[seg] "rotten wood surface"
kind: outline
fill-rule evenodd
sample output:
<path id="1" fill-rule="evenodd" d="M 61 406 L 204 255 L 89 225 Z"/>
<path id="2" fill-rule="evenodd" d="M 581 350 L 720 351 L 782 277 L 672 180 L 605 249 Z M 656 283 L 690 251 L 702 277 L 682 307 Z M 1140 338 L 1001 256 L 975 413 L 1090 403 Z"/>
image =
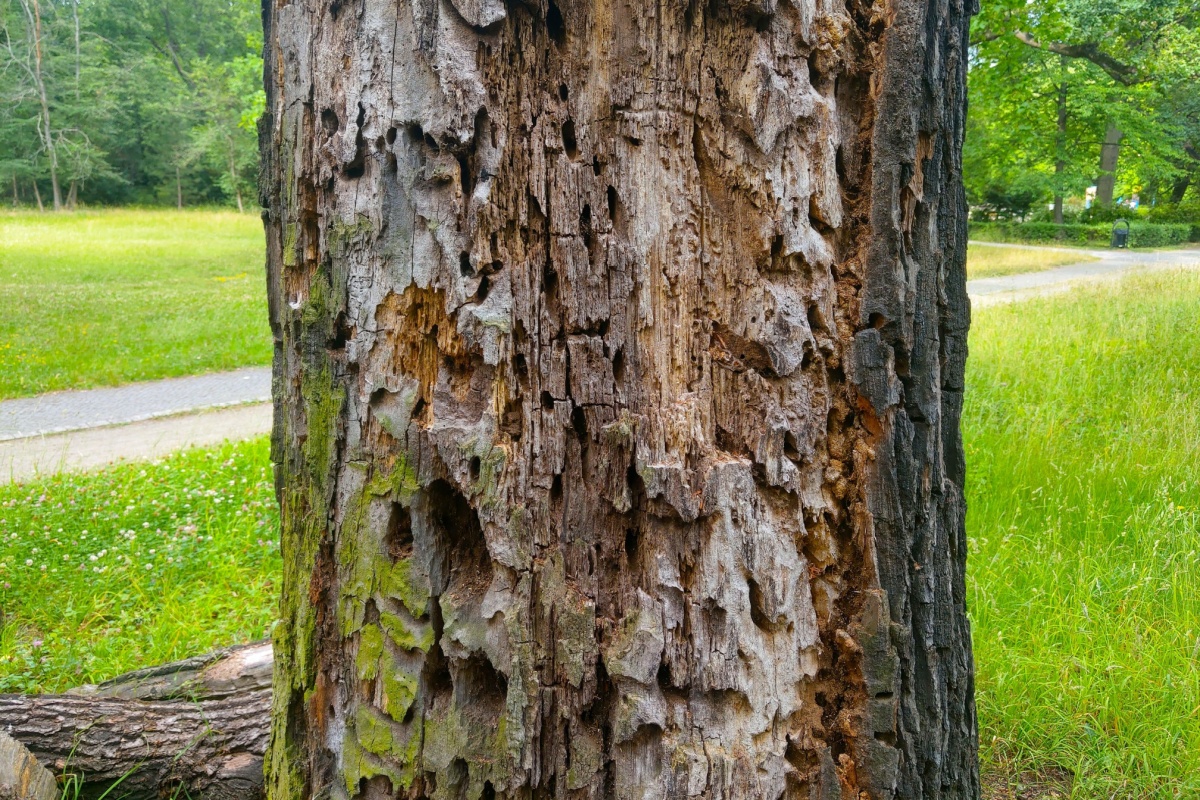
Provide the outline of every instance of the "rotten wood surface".
<path id="1" fill-rule="evenodd" d="M 973 798 L 978 796 L 972 659 L 964 596 L 963 459 L 959 427 L 969 310 L 965 287 L 966 210 L 960 168 L 970 0 L 732 0 L 725 2 L 642 0 L 309 0 L 264 4 L 267 105 L 261 133 L 276 407 L 272 452 L 282 512 L 283 590 L 268 786 L 272 798 L 567 798 L 571 800 Z"/>

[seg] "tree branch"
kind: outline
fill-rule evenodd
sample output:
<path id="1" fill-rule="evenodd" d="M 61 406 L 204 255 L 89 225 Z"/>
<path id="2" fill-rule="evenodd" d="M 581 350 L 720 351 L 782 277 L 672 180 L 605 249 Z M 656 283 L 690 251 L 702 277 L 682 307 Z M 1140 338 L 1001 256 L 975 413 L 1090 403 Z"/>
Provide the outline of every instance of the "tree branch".
<path id="1" fill-rule="evenodd" d="M 1087 60 L 1098 66 L 1117 82 L 1127 86 L 1143 82 L 1148 79 L 1140 75 L 1137 68 L 1122 62 L 1102 52 L 1098 44 L 1093 42 L 1081 44 L 1069 44 L 1058 42 L 1042 42 L 1024 31 L 1017 30 L 1012 33 L 1023 44 L 1036 49 L 1041 49 L 1063 56 Z"/>

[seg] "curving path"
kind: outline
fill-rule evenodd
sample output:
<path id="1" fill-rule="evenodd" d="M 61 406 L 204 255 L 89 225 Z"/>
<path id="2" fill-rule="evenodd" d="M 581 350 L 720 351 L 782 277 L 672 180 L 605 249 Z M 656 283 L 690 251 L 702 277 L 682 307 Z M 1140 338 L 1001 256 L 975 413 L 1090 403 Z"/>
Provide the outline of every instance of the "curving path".
<path id="1" fill-rule="evenodd" d="M 249 438 L 269 432 L 272 421 L 270 368 L 251 368 L 233 371 L 90 390 L 60 392 L 0 402 L 0 483 L 24 480 L 39 474 L 98 467 L 119 460 L 156 458 L 183 447 L 211 445 L 230 440 Z"/>
<path id="2" fill-rule="evenodd" d="M 970 241 L 971 245 L 1005 247 L 1036 251 L 1080 253 L 1100 260 L 1066 265 L 1046 270 L 999 277 L 974 279 L 967 282 L 968 293 L 976 305 L 1013 300 L 1068 290 L 1075 281 L 1114 276 L 1138 270 L 1200 267 L 1200 248 L 1176 250 L 1135 252 L 1127 250 L 1085 249 L 1008 244 Z"/>

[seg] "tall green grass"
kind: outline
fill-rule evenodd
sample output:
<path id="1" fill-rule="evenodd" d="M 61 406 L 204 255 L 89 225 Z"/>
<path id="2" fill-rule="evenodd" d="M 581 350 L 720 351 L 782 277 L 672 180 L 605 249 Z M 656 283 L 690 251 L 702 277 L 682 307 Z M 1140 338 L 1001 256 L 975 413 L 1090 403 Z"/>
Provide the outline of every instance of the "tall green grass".
<path id="1" fill-rule="evenodd" d="M 254 215 L 214 211 L 104 210 L 60 214 L 20 212 L 0 212 L 0 399 L 62 389 L 85 388 L 268 363 L 270 352 L 263 271 L 264 239 L 261 221 Z"/>
<path id="2" fill-rule="evenodd" d="M 967 249 L 967 273 L 969 279 L 996 277 L 1051 269 L 1059 266 L 1097 261 L 1096 257 L 1083 252 L 1075 253 L 1049 249 L 1038 250 L 1025 248 L 970 244 Z"/>
<path id="3" fill-rule="evenodd" d="M 0 487 L 0 692 L 59 691 L 144 666 L 175 660 L 265 636 L 276 613 L 279 574 L 278 521 L 265 439 L 204 450 L 189 450 L 154 463 L 124 465 L 85 475 L 63 475 L 22 485 Z"/>
<path id="4" fill-rule="evenodd" d="M 969 597 L 978 669 L 978 699 L 985 770 L 1011 773 L 1065 769 L 1075 774 L 1075 798 L 1167 798 L 1200 796 L 1200 328 L 1200 277 L 1193 273 L 1161 273 L 1078 290 L 1075 294 L 977 310 L 972 328 L 964 427 L 968 464 Z"/>

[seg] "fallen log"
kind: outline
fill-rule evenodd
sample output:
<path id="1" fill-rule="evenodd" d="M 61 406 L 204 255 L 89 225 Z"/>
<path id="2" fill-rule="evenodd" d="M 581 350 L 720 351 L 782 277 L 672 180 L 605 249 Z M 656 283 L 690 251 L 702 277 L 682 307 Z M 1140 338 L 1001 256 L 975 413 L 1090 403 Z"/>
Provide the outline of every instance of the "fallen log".
<path id="1" fill-rule="evenodd" d="M 216 800 L 259 800 L 263 794 L 263 762 L 269 730 L 271 647 L 267 641 L 128 673 L 98 685 L 81 687 L 59 695 L 0 695 L 0 729 L 27 747 L 37 759 L 55 772 L 79 775 L 82 782 L 81 798 L 97 798 L 119 782 L 111 796 L 148 800 L 177 795 Z"/>

